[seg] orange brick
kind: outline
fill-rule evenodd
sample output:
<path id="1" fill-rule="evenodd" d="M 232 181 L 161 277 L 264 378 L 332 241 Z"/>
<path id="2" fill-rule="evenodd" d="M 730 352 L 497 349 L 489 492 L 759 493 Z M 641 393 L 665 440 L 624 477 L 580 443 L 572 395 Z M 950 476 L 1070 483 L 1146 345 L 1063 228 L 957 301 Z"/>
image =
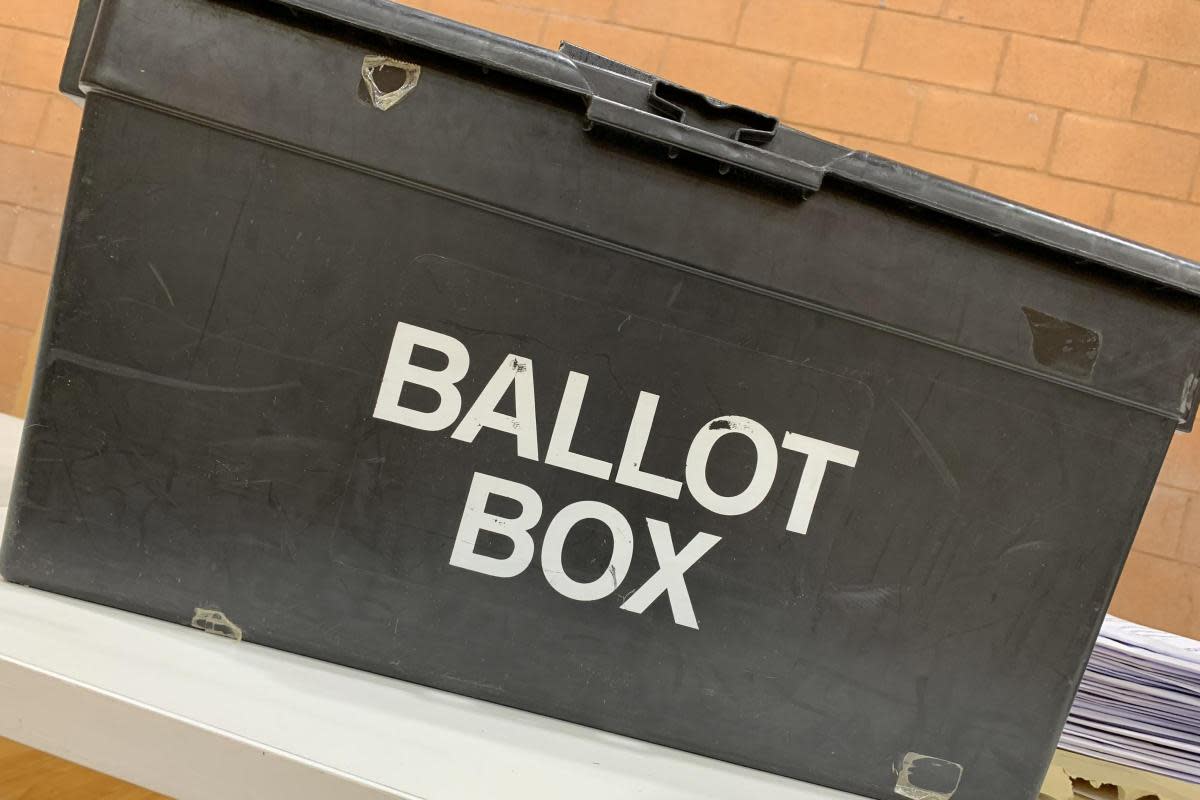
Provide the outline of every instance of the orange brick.
<path id="1" fill-rule="evenodd" d="M 1000 62 L 1005 33 L 943 21 L 890 12 L 878 12 L 863 64 L 866 69 L 889 74 L 985 91 L 993 87 Z"/>
<path id="2" fill-rule="evenodd" d="M 1200 430 L 1188 434 L 1180 433 L 1175 435 L 1158 479 L 1160 484 L 1200 493 Z"/>
<path id="3" fill-rule="evenodd" d="M 971 24 L 1036 34 L 1048 37 L 1074 39 L 1083 16 L 1086 0 L 950 0 L 944 14 L 948 18 Z"/>
<path id="4" fill-rule="evenodd" d="M 943 0 L 845 0 L 854 4 L 894 10 L 931 15 L 937 15 L 943 4 Z"/>
<path id="5" fill-rule="evenodd" d="M 1118 117 L 1129 116 L 1143 66 L 1141 58 L 1015 34 L 1011 40 L 1001 71 L 996 93 L 1057 106 L 1088 111 L 1103 115 Z"/>
<path id="6" fill-rule="evenodd" d="M 428 0 L 425 4 L 426 10 L 464 23 L 528 42 L 534 43 L 538 41 L 545 18 L 544 14 L 520 8 L 514 8 L 483 0 Z"/>
<path id="7" fill-rule="evenodd" d="M 1200 2 L 1193 0 L 1093 0 L 1080 37 L 1083 42 L 1107 48 L 1200 64 Z"/>
<path id="8" fill-rule="evenodd" d="M 801 57 L 807 59 L 851 66 L 860 64 L 866 44 L 867 34 L 874 11 L 869 9 L 825 0 L 750 0 L 743 15 L 737 41 L 739 46 Z"/>
<path id="9" fill-rule="evenodd" d="M 1113 233 L 1195 260 L 1200 260 L 1200 205 L 1117 191 L 1113 206 L 1113 214 L 1108 226 Z M 1200 474 L 1197 474 L 1197 487 L 1200 491 Z M 1200 472 L 1200 458 L 1196 465 Z"/>
<path id="10" fill-rule="evenodd" d="M 69 156 L 74 154 L 79 134 L 82 116 L 82 109 L 72 101 L 62 96 L 55 96 L 50 99 L 41 125 L 36 143 L 37 149 Z"/>
<path id="11" fill-rule="evenodd" d="M 657 30 L 684 36 L 723 42 L 733 42 L 744 0 L 617 0 L 612 14 L 615 21 L 636 27 Z"/>
<path id="12" fill-rule="evenodd" d="M 562 17 L 550 17 L 542 36 L 542 45 L 555 50 L 564 41 L 579 45 L 621 62 L 652 72 L 656 72 L 668 40 L 665 35 L 626 28 L 600 22 Z"/>
<path id="13" fill-rule="evenodd" d="M 1064 116 L 1049 171 L 1056 174 L 1148 193 L 1176 197 L 1187 197 L 1200 155 L 1200 138 L 1133 123 L 1115 121 L 1069 113 Z"/>
<path id="14" fill-rule="evenodd" d="M 12 242 L 17 220 L 20 210 L 14 206 L 0 203 L 0 260 L 3 260 L 4 256 L 8 252 Z"/>
<path id="15" fill-rule="evenodd" d="M 13 29 L 0 26 L 0 76 L 3 76 L 3 68 L 6 62 L 12 47 L 12 44 L 16 36 L 17 31 Z"/>
<path id="16" fill-rule="evenodd" d="M 47 274 L 0 263 L 0 325 L 27 330 L 36 330 L 41 319 L 47 297 L 49 286 L 49 278 Z"/>
<path id="17" fill-rule="evenodd" d="M 846 138 L 844 134 L 809 125 L 802 123 L 789 122 L 784 123 L 809 135 L 825 141 L 839 144 L 843 144 Z"/>
<path id="18" fill-rule="evenodd" d="M 1155 487 L 1138 531 L 1133 547 L 1140 551 L 1170 558 L 1175 558 L 1180 548 L 1184 523 L 1187 516 L 1190 502 L 1194 496 L 1192 493 L 1161 485 Z"/>
<path id="19" fill-rule="evenodd" d="M 906 145 L 859 137 L 847 136 L 842 142 L 845 146 L 868 151 L 876 154 L 961 183 L 969 183 L 975 170 L 975 163 L 965 159 L 924 150 Z"/>
<path id="20" fill-rule="evenodd" d="M 1200 494 L 1192 493 L 1190 502 L 1183 522 L 1179 550 L 1179 558 L 1183 561 L 1195 566 L 1200 566 Z"/>
<path id="21" fill-rule="evenodd" d="M 908 140 L 918 108 L 919 90 L 908 81 L 835 67 L 799 62 L 794 67 L 783 114 L 787 119 L 840 131 L 899 141 Z"/>
<path id="22" fill-rule="evenodd" d="M 506 0 L 507 5 L 521 6 L 534 9 L 579 17 L 604 18 L 608 16 L 615 0 Z"/>
<path id="23" fill-rule="evenodd" d="M 1197 174 L 1193 179 L 1191 200 L 1195 203 L 1200 203 L 1200 167 L 1198 167 Z"/>
<path id="24" fill-rule="evenodd" d="M 41 93 L 9 86 L 0 85 L 0 142 L 29 146 L 35 143 L 48 100 L 48 96 Z"/>
<path id="25" fill-rule="evenodd" d="M 1110 610 L 1112 614 L 1144 625 L 1169 631 L 1184 636 L 1196 636 L 1200 631 L 1200 569 L 1181 562 L 1134 550 L 1130 555 L 1120 579 Z"/>
<path id="26" fill-rule="evenodd" d="M 64 206 L 72 163 L 70 159 L 64 157 L 6 144 L 0 144 L 0 202 L 48 211 L 61 212 Z"/>
<path id="27" fill-rule="evenodd" d="M 1034 171 L 1024 170 L 990 164 L 984 164 L 979 167 L 974 183 L 978 188 L 1063 217 L 1098 228 L 1104 224 L 1113 192 L 1109 189 L 1050 176 Z"/>
<path id="28" fill-rule="evenodd" d="M 0 26 L 29 29 L 58 36 L 67 36 L 70 32 L 79 0 L 4 0 L 0 5 Z"/>
<path id="29" fill-rule="evenodd" d="M 13 36 L 0 78 L 0 82 L 49 93 L 57 93 L 60 74 L 65 56 L 67 43 L 62 39 L 18 30 Z"/>
<path id="30" fill-rule="evenodd" d="M 30 331 L 21 330 L 0 325 L 0 384 L 9 385 L 21 385 L 33 335 Z"/>
<path id="31" fill-rule="evenodd" d="M 1200 68 L 1161 62 L 1151 62 L 1147 65 L 1145 78 L 1133 110 L 1133 118 L 1146 122 L 1200 133 Z"/>
<path id="32" fill-rule="evenodd" d="M 22 267 L 48 272 L 52 271 L 56 257 L 61 227 L 61 219 L 59 215 L 24 209 L 17 209 L 11 240 L 6 256 L 0 255 L 8 263 Z"/>
<path id="33" fill-rule="evenodd" d="M 725 101 L 744 105 L 771 114 L 778 113 L 788 79 L 789 65 L 787 60 L 722 46 L 681 39 L 670 39 L 660 68 L 663 76 Z"/>
<path id="34" fill-rule="evenodd" d="M 1009 99 L 931 88 L 926 93 L 917 116 L 911 143 L 923 148 L 1018 166 L 1039 168 L 1043 165 L 1051 147 L 1057 112 L 1052 109 Z"/>
<path id="35" fill-rule="evenodd" d="M 0 413 L 5 413 L 15 416 L 21 417 L 25 416 L 21 403 L 18 402 L 18 394 L 19 390 L 17 386 L 0 385 Z"/>

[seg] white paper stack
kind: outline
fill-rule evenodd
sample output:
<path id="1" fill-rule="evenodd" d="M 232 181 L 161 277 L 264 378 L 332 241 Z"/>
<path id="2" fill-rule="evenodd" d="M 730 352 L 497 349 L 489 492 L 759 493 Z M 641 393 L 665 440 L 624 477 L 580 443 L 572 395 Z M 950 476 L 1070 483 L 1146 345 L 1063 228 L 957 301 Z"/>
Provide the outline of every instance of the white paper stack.
<path id="1" fill-rule="evenodd" d="M 1059 743 L 1063 749 L 1200 784 L 1200 642 L 1108 616 L 1105 621 Z"/>

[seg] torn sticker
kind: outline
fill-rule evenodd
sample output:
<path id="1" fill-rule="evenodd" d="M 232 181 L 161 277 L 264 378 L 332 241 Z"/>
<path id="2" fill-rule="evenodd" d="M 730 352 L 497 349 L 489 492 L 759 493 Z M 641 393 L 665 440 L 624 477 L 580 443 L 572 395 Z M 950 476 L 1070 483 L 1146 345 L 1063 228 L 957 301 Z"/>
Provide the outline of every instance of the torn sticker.
<path id="1" fill-rule="evenodd" d="M 377 110 L 388 111 L 411 93 L 417 86 L 422 69 L 417 65 L 382 56 L 366 56 L 362 62 L 361 76 L 371 103 Z"/>
<path id="2" fill-rule="evenodd" d="M 910 752 L 905 755 L 901 764 L 895 789 L 895 794 L 913 800 L 950 800 L 959 787 L 963 770 L 961 765 L 947 760 Z"/>
<path id="3" fill-rule="evenodd" d="M 192 627 L 210 633 L 239 641 L 242 641 L 242 629 L 231 621 L 224 613 L 219 610 L 196 607 L 191 623 Z"/>
<path id="4" fill-rule="evenodd" d="M 1090 378 L 1095 368 L 1101 345 L 1101 333 L 1074 323 L 1063 320 L 1029 307 L 1022 307 L 1032 338 L 1032 349 L 1035 360 L 1040 364 L 1063 374 L 1080 378 Z"/>

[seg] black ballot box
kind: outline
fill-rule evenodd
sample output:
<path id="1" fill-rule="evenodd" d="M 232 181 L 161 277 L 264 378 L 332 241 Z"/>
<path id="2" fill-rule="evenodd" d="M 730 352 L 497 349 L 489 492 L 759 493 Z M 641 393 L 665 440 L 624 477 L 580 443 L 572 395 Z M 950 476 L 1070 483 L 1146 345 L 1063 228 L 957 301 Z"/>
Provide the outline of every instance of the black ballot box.
<path id="1" fill-rule="evenodd" d="M 6 580 L 880 799 L 1032 800 L 1036 792 L 1170 440 L 1195 419 L 1200 353 L 1200 272 L 1195 265 L 863 152 L 848 150 L 575 47 L 549 52 L 380 0 L 88 0 L 77 22 L 63 87 L 87 103 L 1 561 Z"/>

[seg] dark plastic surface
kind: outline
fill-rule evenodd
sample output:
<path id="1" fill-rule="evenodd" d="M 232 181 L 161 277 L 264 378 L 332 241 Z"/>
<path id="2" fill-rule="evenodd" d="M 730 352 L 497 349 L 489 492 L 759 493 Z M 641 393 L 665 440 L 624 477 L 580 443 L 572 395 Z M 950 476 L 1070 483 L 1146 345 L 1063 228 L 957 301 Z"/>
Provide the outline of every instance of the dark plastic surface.
<path id="1" fill-rule="evenodd" d="M 7 579 L 188 624 L 225 619 L 247 639 L 877 798 L 1033 799 L 1174 428 L 1194 418 L 1200 311 L 1192 266 L 875 157 L 847 151 L 573 48 L 552 54 L 380 2 L 225 3 L 208 0 L 105 0 L 79 77 L 88 101 L 39 368 L 0 565 Z M 496 379 L 532 387 L 532 400 L 510 389 L 495 407 L 519 422 L 452 438 L 463 414 L 432 431 L 395 421 L 396 408 L 435 409 L 438 393 L 415 386 L 390 398 L 398 323 L 455 339 L 469 355 L 461 413 Z M 511 519 L 520 503 L 468 499 L 488 476 L 535 491 L 542 502 L 528 567 L 511 578 L 482 573 L 453 554 L 472 509 Z M 579 501 L 603 504 L 630 524 L 628 571 L 607 528 L 587 521 L 572 529 L 557 562 L 546 540 L 551 518 Z M 573 372 L 588 379 L 569 450 L 612 465 L 607 480 L 550 457 Z M 824 470 L 804 534 L 794 520 L 810 460 L 786 433 L 858 453 Z M 644 452 L 627 463 L 678 487 L 678 499 L 618 479 L 646 393 L 658 397 Z M 693 621 L 678 594 L 660 594 L 642 610 L 627 608 L 676 551 L 697 555 L 682 577 Z M 739 496 L 774 453 L 775 472 L 758 503 L 732 512 L 711 496 Z M 505 536 L 482 532 L 468 552 L 503 562 L 518 552 Z M 449 369 L 455 357 L 417 348 L 412 362 L 429 370 Z M 365 91 L 364 74 L 392 63 L 395 83 Z M 697 441 L 716 441 L 700 470 L 685 467 Z M 596 600 L 581 600 L 562 587 L 595 581 Z M 404 81 L 404 97 L 383 111 L 378 100 Z"/>
<path id="2" fill-rule="evenodd" d="M 73 31 L 65 58 L 59 88 L 61 92 L 82 101 L 84 95 L 79 83 L 84 61 L 91 39 L 91 35 L 94 30 L 101 0 L 79 0 Z"/>
<path id="3" fill-rule="evenodd" d="M 1188 428 L 1196 412 L 1197 356 L 1192 300 L 1181 293 L 1156 291 L 1168 275 L 1138 283 L 1076 254 L 1065 260 L 1059 249 L 1030 246 L 943 210 L 955 203 L 962 215 L 1023 221 L 1033 236 L 1042 224 L 1060 239 L 1078 238 L 1080 249 L 1103 250 L 1116 240 L 883 159 L 850 152 L 782 127 L 768 145 L 752 146 L 696 130 L 686 146 L 687 127 L 651 113 L 651 83 L 597 66 L 600 58 L 575 64 L 596 92 L 588 112 L 574 93 L 547 92 L 543 84 L 480 73 L 479 68 L 375 40 L 334 38 L 321 20 L 199 1 L 188 6 L 189 25 L 205 47 L 173 47 L 178 11 L 172 3 L 114 0 L 95 36 L 83 81 L 93 92 L 125 97 L 412 185 L 417 185 L 695 268 L 863 321 L 1164 415 Z M 1025 306 L 1109 336 L 1118 328 L 1125 342 L 1101 348 L 1092 374 L 1082 377 L 1035 360 Z M 363 54 L 384 52 L 446 67 L 442 73 L 426 70 L 418 91 L 385 116 L 359 101 Z M 826 269 L 802 243 L 814 234 L 841 238 L 848 265 Z M 928 223 L 903 230 L 894 223 L 890 198 L 901 199 Z M 639 136 L 634 121 L 610 131 L 585 116 L 611 112 L 627 120 L 653 120 Z M 835 180 L 843 190 L 808 192 L 813 162 L 827 165 L 823 185 Z M 853 196 L 857 212 L 828 227 L 826 210 Z M 764 217 L 763 208 L 796 209 L 792 218 Z M 670 126 L 677 158 L 656 134 Z M 712 158 L 713 147 L 742 155 L 723 162 Z M 1132 287 L 1095 297 L 1097 284 Z M 450 104 L 440 93 L 456 92 L 464 99 Z M 576 177 L 564 183 L 563 166 L 570 164 Z M 929 252 L 940 253 L 940 267 L 929 263 Z M 232 73 L 213 64 L 244 65 Z M 1200 272 L 1187 266 L 1185 284 Z M 1153 363 L 1133 354 L 1155 352 Z M 1130 270 L 1151 271 L 1134 259 Z M 261 54 L 247 63 L 246 50 Z"/>

